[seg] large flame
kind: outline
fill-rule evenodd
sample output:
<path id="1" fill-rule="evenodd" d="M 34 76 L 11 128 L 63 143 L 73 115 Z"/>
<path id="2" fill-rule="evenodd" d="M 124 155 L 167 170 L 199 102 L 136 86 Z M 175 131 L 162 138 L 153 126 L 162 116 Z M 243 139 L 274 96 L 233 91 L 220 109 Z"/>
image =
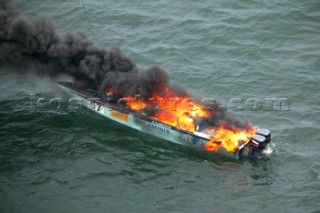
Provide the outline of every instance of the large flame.
<path id="1" fill-rule="evenodd" d="M 165 85 L 160 88 L 158 87 L 153 89 L 149 99 L 145 100 L 138 96 L 135 97 L 131 96 L 127 96 L 120 99 L 132 110 L 139 111 L 146 109 L 151 109 L 152 113 L 149 117 L 180 129 L 191 132 L 195 132 L 196 121 L 202 118 L 206 118 L 212 115 L 213 112 L 203 107 L 193 99 L 190 98 L 186 95 L 177 95 L 167 86 Z M 244 143 L 248 143 L 255 131 L 252 125 L 250 125 L 245 129 L 230 130 L 226 125 L 221 125 L 214 128 L 206 129 L 206 133 L 211 136 L 211 138 L 204 147 L 206 151 L 216 151 L 221 147 L 222 147 L 229 152 L 235 152 L 240 145 Z M 113 93 L 119 95 L 118 91 L 113 91 L 110 87 L 105 90 L 108 93 Z"/>
<path id="2" fill-rule="evenodd" d="M 251 124 L 248 128 L 248 130 L 244 129 L 238 130 L 232 130 L 227 128 L 223 125 L 222 125 L 217 128 L 208 130 L 206 131 L 212 136 L 210 141 L 206 143 L 205 148 L 205 150 L 210 151 L 217 151 L 220 147 L 221 146 L 226 150 L 229 152 L 233 152 L 234 153 L 241 144 L 245 144 L 248 143 L 251 137 L 255 132 L 255 130 Z"/>
<path id="3" fill-rule="evenodd" d="M 190 132 L 195 132 L 195 123 L 196 119 L 210 117 L 211 112 L 202 108 L 194 99 L 192 99 L 185 95 L 177 95 L 172 92 L 166 85 L 159 94 L 156 89 L 152 93 L 150 101 L 152 105 L 155 105 L 157 109 L 154 113 L 152 117 L 156 119 L 165 123 Z"/>
<path id="4" fill-rule="evenodd" d="M 173 93 L 167 86 L 165 86 L 153 90 L 149 99 L 148 100 L 144 100 L 139 97 L 127 96 L 120 99 L 134 111 L 139 111 L 144 109 L 148 107 L 152 109 L 153 112 L 150 118 L 152 118 L 186 131 L 193 132 L 195 131 L 195 120 L 201 118 L 209 117 L 212 112 L 204 109 L 194 100 L 185 95 L 178 95 Z M 109 88 L 105 90 L 108 93 L 118 93 Z"/>

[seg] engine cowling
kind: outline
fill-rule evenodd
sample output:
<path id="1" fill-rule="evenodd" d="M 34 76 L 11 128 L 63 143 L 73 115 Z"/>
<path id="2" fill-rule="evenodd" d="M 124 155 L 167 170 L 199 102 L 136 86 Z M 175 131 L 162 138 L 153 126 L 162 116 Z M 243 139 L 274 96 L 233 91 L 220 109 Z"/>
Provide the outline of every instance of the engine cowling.
<path id="1" fill-rule="evenodd" d="M 244 149 L 243 153 L 241 154 L 244 154 L 250 157 L 261 157 L 263 154 L 263 150 L 265 150 L 271 140 L 271 134 L 270 130 L 266 129 L 258 128 L 255 133 L 251 138 L 249 142 Z"/>

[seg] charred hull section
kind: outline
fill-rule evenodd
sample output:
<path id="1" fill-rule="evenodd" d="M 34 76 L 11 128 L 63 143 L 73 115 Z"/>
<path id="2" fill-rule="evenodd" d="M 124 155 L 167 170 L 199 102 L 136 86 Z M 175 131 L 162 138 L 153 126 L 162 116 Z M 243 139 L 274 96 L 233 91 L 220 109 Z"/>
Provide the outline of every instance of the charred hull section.
<path id="1" fill-rule="evenodd" d="M 120 107 L 115 104 L 108 102 L 103 102 L 101 99 L 97 98 L 97 94 L 93 91 L 86 89 L 82 89 L 73 83 L 69 82 L 61 82 L 60 85 L 70 96 L 78 100 L 82 106 L 112 120 L 132 128 L 155 136 L 174 143 L 190 147 L 200 151 L 205 151 L 205 146 L 211 138 L 211 136 L 205 133 L 197 131 L 193 132 L 182 130 L 178 128 L 150 118 L 144 115 L 122 107 Z M 271 141 L 271 134 L 269 130 L 257 128 L 255 133 L 247 143 L 239 141 L 239 145 L 236 151 L 232 152 L 227 152 L 222 146 L 214 152 L 216 153 L 237 158 L 244 157 L 260 158 L 264 155 L 263 152 Z"/>

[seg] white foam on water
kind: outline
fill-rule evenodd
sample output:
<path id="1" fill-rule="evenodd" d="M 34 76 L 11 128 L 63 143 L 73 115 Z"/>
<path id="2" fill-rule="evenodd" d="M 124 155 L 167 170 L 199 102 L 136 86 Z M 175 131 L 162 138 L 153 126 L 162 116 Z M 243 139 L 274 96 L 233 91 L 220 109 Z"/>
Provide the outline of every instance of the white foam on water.
<path id="1" fill-rule="evenodd" d="M 275 145 L 274 144 L 270 144 L 270 146 L 269 144 L 265 150 L 263 150 L 263 153 L 266 155 L 270 155 L 274 152 L 273 151 Z"/>

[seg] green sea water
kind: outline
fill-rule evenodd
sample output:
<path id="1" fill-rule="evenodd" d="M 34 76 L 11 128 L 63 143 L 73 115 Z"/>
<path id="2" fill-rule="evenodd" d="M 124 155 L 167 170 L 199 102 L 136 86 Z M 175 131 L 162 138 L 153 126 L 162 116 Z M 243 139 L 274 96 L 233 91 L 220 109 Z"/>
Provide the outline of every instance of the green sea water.
<path id="1" fill-rule="evenodd" d="M 134 0 L 103 1 L 93 0 L 89 1 L 73 0 L 68 1 L 12 0 L 13 4 L 26 15 L 33 19 L 40 15 L 49 15 L 55 23 L 58 33 L 62 36 L 69 32 L 85 32 L 96 45 L 104 48 L 119 47 L 142 68 L 157 64 L 167 71 L 171 80 L 196 93 L 223 101 L 232 113 L 257 125 L 272 130 L 273 138 L 267 158 L 259 160 L 237 160 L 219 157 L 207 159 L 190 150 L 128 128 L 99 116 L 69 109 L 67 105 L 57 108 L 46 101 L 55 98 L 68 98 L 57 84 L 57 80 L 71 80 L 67 75 L 51 79 L 30 74 L 20 75 L 8 68 L 0 67 L 1 82 L 0 87 L 0 212 L 164 212 L 319 212 L 320 208 L 320 94 L 320 0 L 271 0 L 267 1 L 247 0 L 156 1 Z M 245 102 L 249 99 L 258 101 L 263 107 L 253 108 Z M 274 109 L 270 106 L 270 99 L 285 101 L 281 108 L 276 102 Z M 235 105 L 234 98 L 241 101 L 242 110 Z M 43 98 L 41 103 L 37 103 L 38 98 Z"/>

